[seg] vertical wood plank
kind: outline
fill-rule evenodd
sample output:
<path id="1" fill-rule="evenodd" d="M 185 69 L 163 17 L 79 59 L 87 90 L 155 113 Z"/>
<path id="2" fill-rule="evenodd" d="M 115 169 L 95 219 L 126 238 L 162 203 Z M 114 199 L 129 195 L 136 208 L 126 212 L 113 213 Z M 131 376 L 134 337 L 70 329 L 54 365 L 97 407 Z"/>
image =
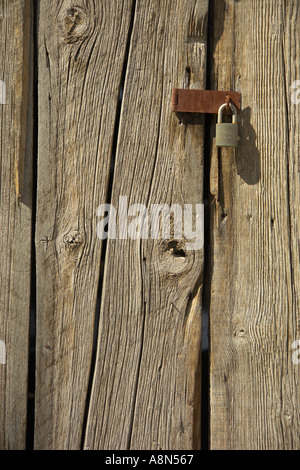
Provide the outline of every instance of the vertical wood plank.
<path id="1" fill-rule="evenodd" d="M 91 362 L 102 243 L 96 236 L 96 212 L 99 202 L 106 202 L 119 91 L 132 8 L 132 0 L 78 1 L 65 0 L 58 2 L 41 0 L 39 11 L 39 149 L 37 222 L 36 233 L 37 267 L 37 357 L 35 445 L 36 449 L 80 449 Z"/>
<path id="2" fill-rule="evenodd" d="M 21 450 L 25 448 L 26 440 L 27 394 L 30 300 L 31 257 L 32 177 L 32 109 L 29 98 L 29 77 L 30 73 L 29 60 L 31 42 L 30 37 L 30 0 L 0 0 L 0 79 L 3 84 L 0 111 L 0 216 L 1 223 L 0 238 L 0 338 L 3 356 L 0 366 L 0 449 Z"/>
<path id="3" fill-rule="evenodd" d="M 299 323 L 300 268 L 299 259 L 299 108 L 291 100 L 292 83 L 299 78 L 299 3 L 293 0 L 264 2 L 223 0 L 214 3 L 214 58 L 212 72 L 212 87 L 219 89 L 232 89 L 242 92 L 242 111 L 240 117 L 240 144 L 236 151 L 222 149 L 218 156 L 215 150 L 211 172 L 212 214 L 212 277 L 210 314 L 211 318 L 211 449 L 299 449 L 299 396 L 299 365 L 292 363 L 293 342 L 300 338 Z"/>
<path id="4" fill-rule="evenodd" d="M 201 337 L 201 304 L 203 273 L 203 247 L 187 250 L 187 237 L 173 236 L 173 240 L 150 240 L 147 233 L 144 238 L 110 239 L 107 246 L 96 365 L 84 448 L 91 449 L 185 449 L 200 448 L 200 359 Z M 152 204 L 180 205 L 199 204 L 203 202 L 203 116 L 191 123 L 184 122 L 184 115 L 179 118 L 170 112 L 172 87 L 205 88 L 207 16 L 208 1 L 179 1 L 137 0 L 135 18 L 126 77 L 113 185 L 112 204 L 118 210 L 121 195 L 127 197 L 128 208 L 134 204 L 143 204 L 149 212 Z"/>

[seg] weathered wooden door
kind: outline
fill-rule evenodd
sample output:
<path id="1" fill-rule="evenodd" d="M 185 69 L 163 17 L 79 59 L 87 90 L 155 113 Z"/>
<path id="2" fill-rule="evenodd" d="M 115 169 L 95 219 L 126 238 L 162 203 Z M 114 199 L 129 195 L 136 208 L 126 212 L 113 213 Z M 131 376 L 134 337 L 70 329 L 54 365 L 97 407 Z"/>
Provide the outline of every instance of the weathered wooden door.
<path id="1" fill-rule="evenodd" d="M 1 147 L 0 324 L 1 355 L 0 376 L 0 447 L 6 449 L 103 449 L 196 450 L 201 448 L 201 435 L 209 435 L 209 449 L 296 449 L 300 446 L 298 346 L 300 342 L 299 163 L 299 109 L 297 87 L 299 76 L 299 6 L 297 0 L 93 0 L 0 0 Z M 242 94 L 238 149 L 216 149 L 214 140 L 215 118 L 203 115 L 179 116 L 171 112 L 172 88 L 235 90 Z M 203 305 L 210 315 L 210 383 L 201 382 L 201 320 Z M 209 388 L 209 423 L 201 419 L 201 395 L 205 395 L 204 387 Z"/>

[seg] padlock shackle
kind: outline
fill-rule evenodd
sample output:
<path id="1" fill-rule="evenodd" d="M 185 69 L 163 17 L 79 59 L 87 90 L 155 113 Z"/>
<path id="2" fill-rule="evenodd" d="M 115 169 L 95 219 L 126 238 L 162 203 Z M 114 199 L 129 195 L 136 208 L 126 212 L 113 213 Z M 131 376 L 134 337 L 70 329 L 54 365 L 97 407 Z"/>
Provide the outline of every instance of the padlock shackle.
<path id="1" fill-rule="evenodd" d="M 233 114 L 232 115 L 232 123 L 236 123 L 237 121 L 237 110 L 235 106 L 231 103 L 229 103 L 229 105 L 231 109 Z M 223 103 L 225 104 L 221 105 L 218 111 L 218 123 L 222 123 L 222 118 L 223 110 L 226 106 L 227 108 L 227 103 Z"/>

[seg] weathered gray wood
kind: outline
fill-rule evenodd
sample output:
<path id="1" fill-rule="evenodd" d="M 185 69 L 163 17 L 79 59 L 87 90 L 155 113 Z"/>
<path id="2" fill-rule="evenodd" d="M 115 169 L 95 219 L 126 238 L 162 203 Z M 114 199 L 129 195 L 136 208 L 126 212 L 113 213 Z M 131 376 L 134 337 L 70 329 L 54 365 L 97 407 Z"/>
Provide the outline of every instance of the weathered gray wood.
<path id="1" fill-rule="evenodd" d="M 30 72 L 28 60 L 30 52 L 30 0 L 0 0 L 0 79 L 4 84 L 0 107 L 0 218 L 1 224 L 0 239 L 0 331 L 1 350 L 4 354 L 0 366 L 0 449 L 24 449 L 26 440 L 27 394 L 28 355 L 29 321 L 30 316 L 31 238 L 32 194 L 31 188 L 32 176 L 32 110 L 31 103 L 32 95 L 28 79 Z"/>
<path id="2" fill-rule="evenodd" d="M 201 305 L 203 268 L 203 249 L 186 250 L 186 239 L 180 237 L 171 242 L 167 240 L 108 240 L 100 318 L 97 358 L 84 448 L 91 449 L 184 449 L 200 448 L 200 379 Z M 207 16 L 208 1 L 179 1 L 137 0 L 135 18 L 125 85 L 113 187 L 112 203 L 117 209 L 120 196 L 128 196 L 128 206 L 137 203 L 145 205 L 149 211 L 152 204 L 199 204 L 203 202 L 203 118 L 193 124 L 183 124 L 171 112 L 172 87 L 205 88 Z"/>
<path id="3" fill-rule="evenodd" d="M 131 14 L 132 0 L 78 1 L 65 0 L 58 2 L 41 0 L 39 11 L 39 149 L 37 223 L 36 234 L 37 266 L 37 352 L 35 449 L 80 449 L 91 361 L 102 242 L 96 236 L 96 207 L 106 201 L 119 91 Z"/>
<path id="4" fill-rule="evenodd" d="M 216 449 L 299 449 L 300 443 L 299 365 L 292 363 L 293 342 L 300 338 L 299 321 L 300 293 L 299 218 L 299 106 L 291 101 L 292 83 L 299 78 L 299 45 L 300 34 L 299 3 L 295 0 L 266 2 L 245 0 L 239 1 L 227 0 L 215 2 L 213 12 L 214 24 L 212 88 L 237 90 L 242 93 L 242 112 L 240 116 L 240 144 L 237 151 L 222 149 L 219 156 L 214 149 L 211 169 L 212 223 L 211 255 L 212 275 L 210 316 L 211 324 L 211 448 Z"/>

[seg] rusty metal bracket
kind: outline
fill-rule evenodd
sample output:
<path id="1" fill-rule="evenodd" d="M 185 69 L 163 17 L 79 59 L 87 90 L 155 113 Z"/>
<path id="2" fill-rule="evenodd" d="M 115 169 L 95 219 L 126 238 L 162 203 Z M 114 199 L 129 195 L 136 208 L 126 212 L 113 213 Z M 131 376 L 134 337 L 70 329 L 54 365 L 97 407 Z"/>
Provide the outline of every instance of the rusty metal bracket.
<path id="1" fill-rule="evenodd" d="M 193 113 L 208 113 L 217 114 L 219 109 L 222 104 L 227 103 L 229 109 L 229 101 L 233 104 L 239 113 L 241 106 L 241 95 L 239 92 L 231 91 L 200 90 L 192 89 L 182 89 L 174 88 L 172 95 L 172 112 Z"/>

